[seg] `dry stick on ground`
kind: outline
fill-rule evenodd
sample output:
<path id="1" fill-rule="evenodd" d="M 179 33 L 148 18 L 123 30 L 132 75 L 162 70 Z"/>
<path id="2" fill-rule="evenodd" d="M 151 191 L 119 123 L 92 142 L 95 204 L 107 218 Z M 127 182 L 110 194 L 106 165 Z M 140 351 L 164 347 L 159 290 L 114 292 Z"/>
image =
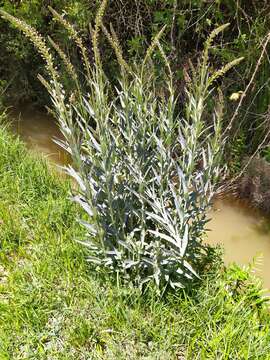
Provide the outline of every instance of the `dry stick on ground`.
<path id="1" fill-rule="evenodd" d="M 171 52 L 174 52 L 175 50 L 175 23 L 176 19 L 177 5 L 177 0 L 174 0 L 173 9 L 173 15 L 171 29 L 170 35 L 171 41 L 171 48 L 172 48 Z"/>
<path id="2" fill-rule="evenodd" d="M 247 108 L 243 117 L 240 121 L 237 128 L 234 133 L 234 138 L 236 137 L 241 127 L 241 126 L 245 121 L 247 114 L 248 112 L 249 114 L 249 110 L 254 103 L 255 100 L 257 96 L 263 88 L 267 85 L 270 80 L 269 78 L 258 90 L 253 97 L 252 101 L 249 103 L 248 108 Z M 267 59 L 269 64 L 270 64 L 270 58 L 267 52 L 264 53 L 264 54 Z M 257 116 L 260 114 L 256 114 Z"/>

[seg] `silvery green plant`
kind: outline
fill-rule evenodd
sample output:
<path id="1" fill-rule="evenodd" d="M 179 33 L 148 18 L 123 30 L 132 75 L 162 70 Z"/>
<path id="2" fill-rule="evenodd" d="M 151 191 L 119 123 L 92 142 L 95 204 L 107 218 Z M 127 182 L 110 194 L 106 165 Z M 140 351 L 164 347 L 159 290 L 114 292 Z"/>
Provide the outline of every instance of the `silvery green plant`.
<path id="1" fill-rule="evenodd" d="M 86 72 L 86 91 L 79 85 L 79 77 L 63 52 L 52 40 L 53 48 L 57 50 L 74 82 L 74 92 L 68 93 L 61 84 L 61 76 L 56 69 L 51 51 L 46 45 L 45 41 L 33 28 L 2 11 L 1 15 L 20 28 L 33 42 L 46 61 L 46 66 L 50 75 L 50 81 L 40 78 L 51 95 L 55 114 L 65 141 L 57 142 L 71 154 L 74 163 L 65 169 L 77 182 L 78 188 L 72 199 L 85 210 L 86 217 L 80 221 L 86 230 L 86 237 L 79 241 L 89 249 L 88 261 L 97 268 L 116 275 L 119 280 L 130 282 L 141 288 L 146 282 L 153 282 L 160 291 L 168 287 L 183 287 L 191 280 L 199 276 L 206 253 L 203 238 L 208 220 L 207 215 L 223 169 L 221 156 L 225 141 L 222 137 L 222 111 L 220 105 L 210 114 L 206 103 L 213 94 L 215 80 L 242 59 L 237 59 L 211 75 L 208 74 L 208 54 L 213 38 L 228 25 L 221 26 L 213 32 L 206 43 L 203 54 L 187 85 L 184 112 L 178 112 L 177 99 L 173 86 L 173 78 L 169 63 L 159 42 L 163 29 L 155 37 L 141 64 L 132 67 L 125 61 L 114 30 L 109 31 L 101 24 L 107 1 L 103 1 L 92 30 L 95 64 L 90 68 L 89 60 L 85 60 L 87 52 L 73 27 L 60 15 L 52 10 L 55 19 L 63 24 L 81 52 Z M 101 29 L 115 51 L 122 73 L 116 88 L 107 79 L 103 70 L 98 45 L 99 33 Z M 151 64 L 151 56 L 158 47 L 167 69 L 167 79 L 160 87 Z"/>

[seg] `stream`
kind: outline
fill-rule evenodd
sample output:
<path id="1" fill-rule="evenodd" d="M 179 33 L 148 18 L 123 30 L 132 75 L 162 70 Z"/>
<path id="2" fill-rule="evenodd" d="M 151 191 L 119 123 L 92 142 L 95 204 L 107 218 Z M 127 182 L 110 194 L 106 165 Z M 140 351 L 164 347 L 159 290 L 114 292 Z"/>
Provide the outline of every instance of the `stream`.
<path id="1" fill-rule="evenodd" d="M 210 230 L 206 242 L 212 245 L 216 245 L 221 244 L 224 248 L 224 257 L 226 265 L 234 261 L 240 265 L 249 264 L 256 256 L 256 274 L 261 277 L 265 288 L 270 289 L 270 268 L 269 264 L 270 254 L 270 221 L 245 205 L 235 200 L 225 199 L 215 201 L 214 207 L 210 214 L 211 219 L 208 226 Z M 49 160 L 58 165 L 62 165 L 68 163 L 68 156 L 52 141 L 52 137 L 61 138 L 61 134 L 54 120 L 50 116 L 45 113 L 36 111 L 30 106 L 26 106 L 25 108 L 13 111 L 11 115 L 12 119 L 12 129 L 27 145 L 31 150 L 44 154 Z"/>
<path id="2" fill-rule="evenodd" d="M 225 265 L 234 262 L 241 265 L 249 265 L 255 257 L 254 270 L 256 275 L 262 278 L 264 287 L 270 290 L 270 269 L 269 265 L 270 253 L 270 221 L 257 212 L 241 202 L 234 199 L 223 199 L 215 201 L 213 210 L 210 213 L 211 220 L 208 226 L 209 230 L 208 235 L 207 242 L 212 245 L 216 245 L 221 244 L 224 248 L 224 257 Z"/>
<path id="3" fill-rule="evenodd" d="M 68 156 L 53 140 L 53 138 L 64 139 L 54 119 L 45 112 L 37 111 L 30 105 L 26 105 L 23 109 L 21 108 L 13 110 L 10 115 L 11 120 L 11 129 L 26 143 L 27 147 L 35 152 L 41 153 L 53 163 L 59 165 L 65 165 L 68 161 Z"/>

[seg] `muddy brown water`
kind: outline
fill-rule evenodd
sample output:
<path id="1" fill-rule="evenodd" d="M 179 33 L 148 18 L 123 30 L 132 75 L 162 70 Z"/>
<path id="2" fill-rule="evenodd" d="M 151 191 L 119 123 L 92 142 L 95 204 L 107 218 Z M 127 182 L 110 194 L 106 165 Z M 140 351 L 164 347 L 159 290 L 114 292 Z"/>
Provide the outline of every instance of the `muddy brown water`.
<path id="1" fill-rule="evenodd" d="M 48 115 L 44 110 L 44 112 L 35 110 L 31 105 L 27 105 L 23 108 L 22 108 L 12 110 L 10 114 L 12 129 L 27 145 L 27 147 L 36 152 L 41 153 L 53 163 L 59 165 L 66 165 L 68 162 L 68 156 L 53 140 L 53 138 L 62 139 L 61 133 L 53 117 Z"/>
<path id="2" fill-rule="evenodd" d="M 208 235 L 206 242 L 213 245 L 221 244 L 224 248 L 225 264 L 235 262 L 241 265 L 246 265 L 252 262 L 254 257 L 256 258 L 256 274 L 262 278 L 265 288 L 270 289 L 270 221 L 246 206 L 234 200 L 224 199 L 215 201 L 214 207 L 210 214 L 212 219 L 208 226 L 211 230 Z M 53 118 L 42 112 L 34 111 L 31 106 L 26 106 L 25 108 L 17 110 L 12 113 L 12 128 L 26 143 L 29 148 L 36 152 L 43 153 L 49 160 L 58 165 L 66 164 L 69 161 L 67 155 L 52 141 L 52 137 L 61 138 L 61 134 Z"/>
<path id="3" fill-rule="evenodd" d="M 211 231 L 208 232 L 207 242 L 212 245 L 216 245 L 221 244 L 224 248 L 224 259 L 226 264 L 234 262 L 241 265 L 247 265 L 251 263 L 255 260 L 253 268 L 256 275 L 262 278 L 264 286 L 269 292 L 270 288 L 270 219 L 263 216 L 239 201 L 232 199 L 223 199 L 215 201 L 213 210 L 210 213 L 211 220 L 208 226 Z"/>

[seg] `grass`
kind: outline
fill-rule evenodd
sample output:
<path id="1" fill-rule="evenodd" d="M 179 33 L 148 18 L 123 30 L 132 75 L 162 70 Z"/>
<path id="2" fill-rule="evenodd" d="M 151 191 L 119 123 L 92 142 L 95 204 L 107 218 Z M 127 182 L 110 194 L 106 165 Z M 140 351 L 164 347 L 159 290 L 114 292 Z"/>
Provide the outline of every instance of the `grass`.
<path id="1" fill-rule="evenodd" d="M 51 359 L 192 359 L 270 359 L 270 317 L 267 307 L 260 295 L 260 287 L 247 271 L 234 266 L 224 271 L 220 268 L 206 276 L 201 283 L 184 292 L 178 291 L 160 299 L 150 292 L 142 297 L 134 290 L 118 286 L 111 280 L 93 272 L 85 260 L 84 248 L 73 239 L 84 236 L 84 230 L 77 224 L 76 219 L 80 210 L 67 199 L 71 184 L 49 169 L 45 161 L 30 155 L 21 142 L 12 136 L 4 129 L 0 128 L 0 317 L 0 359 Z"/>

